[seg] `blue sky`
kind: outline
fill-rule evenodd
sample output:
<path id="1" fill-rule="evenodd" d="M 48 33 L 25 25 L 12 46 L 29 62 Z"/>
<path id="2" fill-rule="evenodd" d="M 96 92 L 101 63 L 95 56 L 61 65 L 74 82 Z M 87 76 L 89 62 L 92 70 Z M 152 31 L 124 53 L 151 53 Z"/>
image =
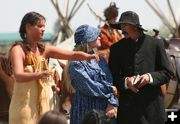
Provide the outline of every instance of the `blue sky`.
<path id="1" fill-rule="evenodd" d="M 53 32 L 53 28 L 54 24 L 57 19 L 57 14 L 51 2 L 51 0 L 1 0 L 0 9 L 0 14 L 1 18 L 0 23 L 0 33 L 13 32 L 18 32 L 20 24 L 22 18 L 27 12 L 31 11 L 35 11 L 40 13 L 46 17 L 47 21 L 46 28 L 46 32 Z M 72 20 L 71 20 L 70 24 L 73 29 L 77 28 L 80 24 L 84 24 L 85 23 L 90 24 L 96 26 L 98 25 L 98 21 L 90 11 L 87 6 L 88 2 L 93 9 L 98 15 L 103 16 L 103 11 L 105 7 L 109 6 L 109 3 L 113 1 L 116 2 L 116 3 L 119 8 L 120 15 L 123 11 L 130 10 L 134 11 L 138 13 L 140 18 L 140 22 L 143 26 L 144 28 L 148 29 L 157 28 L 161 25 L 161 21 L 160 20 L 145 2 L 145 0 L 86 0 L 86 1 Z M 166 2 L 165 0 L 156 0 L 165 13 L 168 17 L 168 12 Z M 180 6 L 180 0 L 171 0 L 174 2 L 171 2 L 175 11 L 177 11 L 178 7 L 179 4 Z M 61 9 L 63 10 L 63 5 L 65 4 L 61 1 L 66 1 L 64 0 L 59 0 Z M 70 0 L 71 3 L 74 3 L 75 0 Z M 176 14 L 180 14 L 178 11 Z"/>

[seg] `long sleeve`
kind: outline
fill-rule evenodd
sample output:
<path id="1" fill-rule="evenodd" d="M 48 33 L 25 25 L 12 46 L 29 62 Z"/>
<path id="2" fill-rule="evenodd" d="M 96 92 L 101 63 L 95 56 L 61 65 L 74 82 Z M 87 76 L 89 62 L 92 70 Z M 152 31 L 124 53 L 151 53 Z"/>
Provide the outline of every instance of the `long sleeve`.
<path id="1" fill-rule="evenodd" d="M 110 103 L 113 104 L 117 104 L 117 100 L 115 99 L 114 94 L 112 87 L 111 88 L 112 83 L 108 82 L 107 77 L 105 76 L 108 76 L 99 69 L 101 68 L 93 68 L 91 67 L 96 67 L 96 63 L 94 62 L 92 66 L 87 66 L 90 64 L 84 61 L 83 62 L 79 62 L 73 61 L 75 62 L 71 62 L 70 67 L 70 79 L 71 77 L 72 84 L 77 92 L 80 92 L 84 94 L 84 95 L 93 96 L 101 98 L 107 98 Z"/>
<path id="2" fill-rule="evenodd" d="M 113 86 L 114 84 L 117 88 L 119 92 L 124 92 L 126 90 L 124 85 L 125 79 L 125 75 L 123 78 L 121 71 L 121 67 L 119 61 L 119 59 L 123 58 L 120 56 L 121 55 L 116 53 L 122 53 L 116 50 L 119 49 L 117 50 L 121 50 L 122 49 L 117 47 L 121 47 L 116 45 L 111 47 L 110 46 L 110 50 L 109 63 L 108 62 L 110 70 L 112 74 L 113 80 Z"/>
<path id="3" fill-rule="evenodd" d="M 171 69 L 170 66 L 167 56 L 165 51 L 163 42 L 161 41 L 157 41 L 156 54 L 156 67 L 155 67 L 156 69 L 155 70 L 157 71 L 149 73 L 152 75 L 153 81 L 152 85 L 159 85 L 163 83 L 168 83 L 170 79 L 173 74 Z M 161 71 L 158 71 L 159 70 Z"/>

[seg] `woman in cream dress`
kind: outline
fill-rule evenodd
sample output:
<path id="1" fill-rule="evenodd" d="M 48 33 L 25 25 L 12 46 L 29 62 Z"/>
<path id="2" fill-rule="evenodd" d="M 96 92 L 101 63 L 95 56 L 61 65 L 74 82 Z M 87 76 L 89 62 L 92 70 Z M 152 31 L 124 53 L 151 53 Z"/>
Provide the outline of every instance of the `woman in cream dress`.
<path id="1" fill-rule="evenodd" d="M 45 45 L 40 42 L 43 36 L 45 29 L 45 24 L 46 20 L 41 14 L 34 12 L 29 12 L 22 19 L 20 28 L 19 32 L 22 39 L 23 40 L 15 43 L 10 50 L 10 59 L 12 67 L 13 75 L 15 80 L 14 89 L 10 105 L 9 116 L 9 124 L 36 124 L 41 116 L 46 112 L 54 109 L 54 105 L 52 85 L 55 85 L 53 78 L 53 71 L 48 66 L 47 59 L 50 58 L 60 59 L 73 60 L 89 60 L 89 61 L 93 58 L 99 59 L 96 54 L 91 55 L 83 52 L 77 51 L 71 51 L 60 49 L 50 45 Z"/>

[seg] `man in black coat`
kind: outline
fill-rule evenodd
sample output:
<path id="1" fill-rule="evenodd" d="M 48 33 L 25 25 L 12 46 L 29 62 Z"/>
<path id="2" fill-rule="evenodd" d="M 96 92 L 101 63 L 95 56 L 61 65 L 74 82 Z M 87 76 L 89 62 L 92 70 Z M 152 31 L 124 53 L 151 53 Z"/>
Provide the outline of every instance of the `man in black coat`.
<path id="1" fill-rule="evenodd" d="M 111 70 L 113 77 L 114 84 L 117 88 L 119 92 L 119 104 L 117 122 L 119 124 L 165 124 L 165 109 L 163 101 L 163 97 L 162 95 L 160 86 L 166 83 L 168 83 L 172 75 L 172 72 L 167 57 L 164 46 L 163 41 L 160 40 L 148 35 L 144 34 L 143 31 L 145 31 L 140 24 L 138 15 L 132 11 L 125 11 L 121 16 L 118 23 L 110 25 L 114 28 L 122 30 L 122 33 L 125 37 L 110 47 L 110 51 L 109 66 Z"/>

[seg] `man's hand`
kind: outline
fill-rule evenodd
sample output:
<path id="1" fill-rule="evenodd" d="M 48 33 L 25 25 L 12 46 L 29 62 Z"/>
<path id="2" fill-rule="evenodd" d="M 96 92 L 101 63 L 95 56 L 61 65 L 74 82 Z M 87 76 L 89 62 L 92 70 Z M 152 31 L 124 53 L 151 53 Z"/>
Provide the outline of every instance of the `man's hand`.
<path id="1" fill-rule="evenodd" d="M 138 89 L 145 86 L 145 85 L 149 84 L 150 80 L 149 75 L 148 74 L 144 74 L 140 76 L 139 79 L 139 83 L 135 84 L 135 87 L 139 88 Z"/>
<path id="2" fill-rule="evenodd" d="M 130 90 L 135 93 L 137 93 L 139 91 L 138 88 L 137 89 L 134 85 L 134 82 L 136 77 L 134 76 L 130 77 L 127 77 L 127 81 L 126 79 L 127 83 L 127 85 Z"/>

